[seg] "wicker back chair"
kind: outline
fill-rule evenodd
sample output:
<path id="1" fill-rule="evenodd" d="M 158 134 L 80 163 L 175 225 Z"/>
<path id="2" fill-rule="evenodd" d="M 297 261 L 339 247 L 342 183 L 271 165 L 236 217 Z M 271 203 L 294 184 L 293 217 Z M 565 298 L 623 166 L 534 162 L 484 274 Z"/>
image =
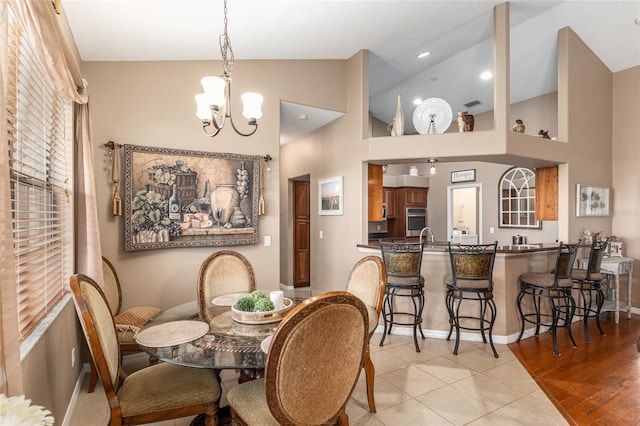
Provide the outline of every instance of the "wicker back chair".
<path id="1" fill-rule="evenodd" d="M 354 389 L 363 365 L 369 332 L 367 308 L 359 298 L 347 292 L 334 291 L 321 294 L 305 301 L 293 309 L 281 323 L 272 338 L 265 373 L 265 378 L 244 383 L 231 389 L 227 396 L 234 423 L 238 425 L 316 425 L 349 424 L 345 409 L 347 402 Z"/>
<path id="2" fill-rule="evenodd" d="M 377 328 L 385 292 L 386 278 L 386 271 L 384 263 L 379 256 L 370 255 L 361 259 L 355 264 L 350 273 L 347 284 L 347 291 L 353 294 L 362 300 L 366 305 L 369 317 L 369 342 Z M 370 357 L 370 347 L 368 342 L 366 350 L 364 365 L 366 377 L 367 395 L 370 411 L 376 413 L 374 393 L 375 369 Z"/>
<path id="3" fill-rule="evenodd" d="M 209 308 L 213 305 L 212 300 L 216 297 L 222 295 L 236 293 L 250 293 L 256 289 L 255 273 L 251 264 L 243 255 L 238 252 L 231 250 L 222 250 L 214 253 L 205 259 L 201 265 L 198 276 L 198 295 L 199 315 L 201 319 L 209 321 L 210 319 Z"/>
<path id="4" fill-rule="evenodd" d="M 217 423 L 216 417 L 221 391 L 217 378 L 213 370 L 188 368 L 168 363 L 162 363 L 150 366 L 126 376 L 121 367 L 120 349 L 111 310 L 104 293 L 92 279 L 79 273 L 70 277 L 70 286 L 76 310 L 95 366 L 102 382 L 110 410 L 110 425 L 148 423 L 206 413 L 206 425 L 211 426 Z"/>
<path id="5" fill-rule="evenodd" d="M 121 352 L 142 352 L 134 337 L 136 332 L 149 321 L 162 311 L 158 308 L 145 306 L 133 307 L 121 313 L 122 295 L 120 281 L 113 264 L 106 258 L 102 256 L 102 262 L 104 282 L 103 290 L 107 303 L 115 322 L 118 341 Z M 98 375 L 94 365 L 90 362 L 90 380 L 88 392 L 92 393 L 95 389 L 97 383 Z M 149 363 L 154 364 L 158 360 L 150 356 Z"/>

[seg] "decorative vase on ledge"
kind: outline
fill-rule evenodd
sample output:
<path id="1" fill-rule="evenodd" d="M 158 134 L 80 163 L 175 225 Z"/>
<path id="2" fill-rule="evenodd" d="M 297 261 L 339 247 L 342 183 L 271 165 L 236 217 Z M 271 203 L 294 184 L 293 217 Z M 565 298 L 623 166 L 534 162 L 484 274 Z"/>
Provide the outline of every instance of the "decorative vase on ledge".
<path id="1" fill-rule="evenodd" d="M 391 129 L 391 136 L 404 136 L 404 113 L 402 109 L 401 98 L 399 94 L 397 97 L 397 106 L 395 114 L 393 120 L 391 124 L 392 128 Z"/>

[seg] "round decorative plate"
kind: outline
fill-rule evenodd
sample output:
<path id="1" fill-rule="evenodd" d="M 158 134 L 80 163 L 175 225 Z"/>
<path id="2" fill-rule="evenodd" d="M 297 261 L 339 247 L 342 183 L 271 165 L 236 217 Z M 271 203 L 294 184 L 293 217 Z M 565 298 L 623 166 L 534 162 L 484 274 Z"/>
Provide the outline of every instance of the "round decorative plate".
<path id="1" fill-rule="evenodd" d="M 234 293 L 222 295 L 217 297 L 212 300 L 212 304 L 219 306 L 233 306 L 239 298 L 250 295 L 248 293 Z"/>
<path id="2" fill-rule="evenodd" d="M 269 335 L 263 340 L 262 341 L 260 345 L 261 350 L 266 354 L 270 353 L 269 352 L 270 346 L 272 339 L 273 335 Z"/>
<path id="3" fill-rule="evenodd" d="M 413 123 L 416 130 L 421 134 L 427 134 L 442 133 L 448 129 L 451 124 L 453 116 L 451 107 L 444 99 L 438 98 L 428 98 L 415 108 L 413 115 Z M 433 125 L 431 122 L 433 117 Z"/>
<path id="4" fill-rule="evenodd" d="M 201 321 L 185 320 L 180 321 L 173 321 L 160 324 L 141 330 L 135 337 L 136 341 L 143 346 L 152 347 L 161 347 L 177 345 L 195 340 L 205 335 L 209 330 L 209 324 Z"/>

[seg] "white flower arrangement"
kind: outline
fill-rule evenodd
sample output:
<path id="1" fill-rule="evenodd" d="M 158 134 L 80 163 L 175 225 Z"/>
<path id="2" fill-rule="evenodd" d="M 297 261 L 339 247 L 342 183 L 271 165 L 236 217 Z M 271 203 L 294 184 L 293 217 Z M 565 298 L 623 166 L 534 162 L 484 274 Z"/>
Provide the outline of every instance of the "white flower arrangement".
<path id="1" fill-rule="evenodd" d="M 7 398 L 4 394 L 0 394 L 0 426 L 14 426 L 18 425 L 25 426 L 50 426 L 54 424 L 54 419 L 51 415 L 50 411 L 41 406 L 35 405 L 31 405 L 31 400 L 25 399 L 24 395 Z"/>

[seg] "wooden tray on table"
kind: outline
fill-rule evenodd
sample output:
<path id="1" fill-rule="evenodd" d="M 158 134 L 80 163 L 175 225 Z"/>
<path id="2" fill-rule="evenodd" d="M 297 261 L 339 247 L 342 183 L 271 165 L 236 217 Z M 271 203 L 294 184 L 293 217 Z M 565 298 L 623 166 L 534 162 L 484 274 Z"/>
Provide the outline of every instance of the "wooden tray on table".
<path id="1" fill-rule="evenodd" d="M 246 324 L 264 324 L 280 322 L 295 305 L 291 299 L 284 297 L 284 306 L 283 308 L 270 311 L 260 311 L 250 312 L 237 310 L 234 306 L 231 307 L 233 320 L 239 323 Z"/>

